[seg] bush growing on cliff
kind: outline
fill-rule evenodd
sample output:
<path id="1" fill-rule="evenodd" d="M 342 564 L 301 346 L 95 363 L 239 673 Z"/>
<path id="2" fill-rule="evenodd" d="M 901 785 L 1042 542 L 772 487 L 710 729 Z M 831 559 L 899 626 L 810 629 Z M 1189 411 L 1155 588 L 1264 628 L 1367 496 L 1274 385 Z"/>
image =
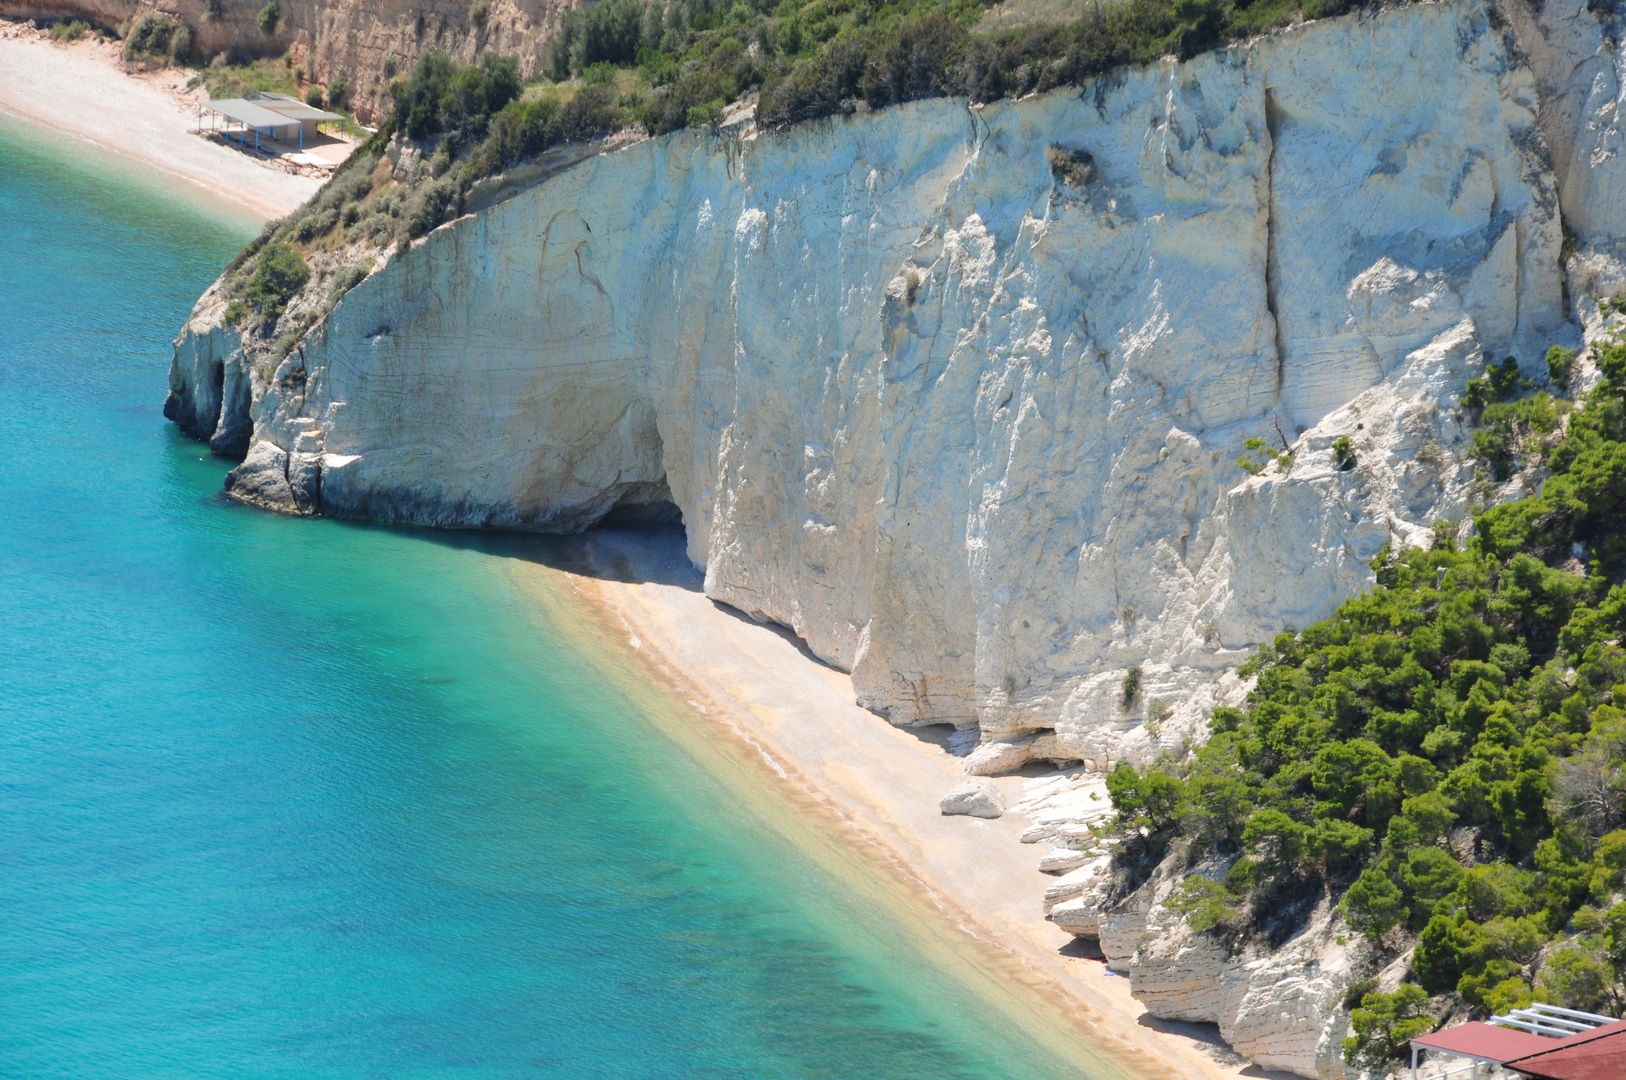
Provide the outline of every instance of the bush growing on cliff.
<path id="1" fill-rule="evenodd" d="M 515 58 L 488 53 L 478 66 L 460 67 L 443 52 L 432 51 L 421 56 L 409 78 L 390 87 L 396 110 L 396 125 L 415 140 L 445 133 L 455 144 L 469 145 L 484 135 L 491 117 L 519 95 L 523 87 Z"/>
<path id="2" fill-rule="evenodd" d="M 1250 437 L 1244 440 L 1245 453 L 1234 460 L 1236 466 L 1252 476 L 1261 475 L 1274 464 L 1284 474 L 1291 466 L 1293 458 L 1291 453 L 1285 450 L 1277 451 L 1262 437 Z"/>
<path id="3" fill-rule="evenodd" d="M 1354 1035 L 1343 1040 L 1345 1059 L 1349 1064 L 1370 1068 L 1380 1068 L 1399 1058 L 1411 1039 L 1428 1033 L 1435 1027 L 1435 1020 L 1424 1012 L 1428 1002 L 1427 994 L 1418 986 L 1406 985 L 1391 993 L 1368 993 L 1363 996 L 1360 1007 L 1353 1010 L 1351 1019 Z"/>
<path id="4" fill-rule="evenodd" d="M 75 41 L 90 33 L 92 28 L 89 23 L 79 19 L 59 21 L 52 26 L 49 36 L 55 41 Z"/>
<path id="5" fill-rule="evenodd" d="M 278 28 L 281 18 L 280 6 L 277 0 L 270 0 L 259 11 L 257 15 L 257 24 L 262 33 L 267 37 L 274 36 Z"/>
<path id="6" fill-rule="evenodd" d="M 173 53 L 176 59 L 184 59 L 191 49 L 191 33 L 169 14 L 149 12 L 134 23 L 125 38 L 122 55 L 126 62 L 153 58 L 168 59 Z"/>
<path id="7" fill-rule="evenodd" d="M 716 118 L 712 106 L 759 90 L 758 120 L 774 127 L 866 107 L 877 108 L 933 96 L 966 96 L 980 102 L 1077 84 L 1121 65 L 1151 62 L 1170 53 L 1186 58 L 1230 40 L 1249 37 L 1299 17 L 1318 18 L 1338 14 L 1352 6 L 1340 0 L 1265 0 L 1247 5 L 1228 0 L 1131 0 L 1095 7 L 1076 21 L 979 32 L 978 24 L 993 3 L 983 0 L 898 0 L 883 4 L 839 4 L 818 0 L 725 5 L 715 0 L 666 0 L 646 5 L 629 0 L 606 0 L 565 14 L 552 52 L 551 74 L 559 80 L 605 62 L 640 72 L 653 90 L 639 117 L 654 134 Z"/>
<path id="8" fill-rule="evenodd" d="M 269 320 L 280 316 L 289 300 L 303 287 L 310 277 L 309 267 L 298 251 L 285 243 L 272 243 L 263 247 L 255 270 L 247 284 L 244 297 L 256 310 L 262 319 Z"/>
<path id="9" fill-rule="evenodd" d="M 548 94 L 510 103 L 492 120 L 490 137 L 471 155 L 469 173 L 475 177 L 493 174 L 530 158 L 553 146 L 600 136 L 620 126 L 625 114 L 614 104 L 612 91 L 603 86 L 586 86 L 567 99 Z"/>
<path id="10" fill-rule="evenodd" d="M 1431 1021 L 1417 1009 L 1426 995 L 1453 991 L 1482 1008 L 1507 1008 L 1538 996 L 1587 1009 L 1626 1003 L 1626 578 L 1626 343 L 1593 354 L 1604 379 L 1562 423 L 1570 403 L 1544 394 L 1524 396 L 1516 365 L 1499 365 L 1486 380 L 1485 425 L 1476 436 L 1476 453 L 1532 458 L 1551 473 L 1539 495 L 1489 509 L 1475 519 L 1476 535 L 1459 549 L 1450 523 L 1438 527 L 1432 549 L 1383 550 L 1373 563 L 1377 587 L 1301 633 L 1283 633 L 1261 648 L 1241 672 L 1258 678 L 1243 710 L 1215 710 L 1210 740 L 1182 761 L 1117 771 L 1107 779 L 1123 824 L 1125 853 L 1138 865 L 1176 850 L 1189 864 L 1234 859 L 1226 896 L 1203 884 L 1181 900 L 1209 926 L 1279 939 L 1293 905 L 1304 919 L 1317 896 L 1331 896 L 1354 929 L 1390 943 L 1416 941 L 1411 986 L 1364 1001 L 1346 1052 L 1351 1062 L 1374 1064 Z M 1238 785 L 1232 810 L 1217 810 L 1226 784 Z"/>

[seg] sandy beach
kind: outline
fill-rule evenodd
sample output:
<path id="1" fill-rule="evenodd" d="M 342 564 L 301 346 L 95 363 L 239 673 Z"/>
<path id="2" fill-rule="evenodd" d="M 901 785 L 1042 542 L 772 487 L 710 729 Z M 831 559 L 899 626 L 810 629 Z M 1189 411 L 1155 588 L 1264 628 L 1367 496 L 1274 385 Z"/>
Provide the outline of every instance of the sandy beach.
<path id="1" fill-rule="evenodd" d="M 1129 979 L 1108 975 L 1103 964 L 1042 916 L 1041 895 L 1052 879 L 1035 868 L 1041 846 L 1018 841 L 1029 820 L 1013 810 L 996 820 L 941 815 L 937 800 L 963 778 L 960 759 L 949 752 L 942 727 L 921 733 L 897 728 L 855 704 L 849 676 L 817 661 L 786 631 L 754 622 L 704 596 L 701 576 L 684 558 L 680 534 L 601 530 L 566 543 L 568 554 L 555 568 L 515 560 L 511 565 L 517 584 L 547 605 L 571 602 L 607 624 L 610 637 L 687 702 L 695 725 L 749 746 L 765 774 L 797 799 L 817 806 L 896 873 L 960 932 L 1005 954 L 1019 981 L 1067 1011 L 1103 1051 L 1136 1077 L 1287 1077 L 1258 1068 L 1224 1046 L 1213 1026 L 1154 1019 L 1129 994 Z M 1026 779 L 1014 776 L 997 780 L 1009 806 L 1018 803 Z"/>
<path id="2" fill-rule="evenodd" d="M 283 172 L 196 135 L 196 103 L 202 92 L 183 90 L 190 73 L 173 69 L 141 75 L 127 75 L 117 67 L 118 46 L 88 37 L 71 44 L 58 44 L 22 24 L 0 22 L 0 111 L 57 130 L 190 183 L 216 197 L 262 219 L 281 217 L 305 202 L 320 188 L 322 180 Z"/>

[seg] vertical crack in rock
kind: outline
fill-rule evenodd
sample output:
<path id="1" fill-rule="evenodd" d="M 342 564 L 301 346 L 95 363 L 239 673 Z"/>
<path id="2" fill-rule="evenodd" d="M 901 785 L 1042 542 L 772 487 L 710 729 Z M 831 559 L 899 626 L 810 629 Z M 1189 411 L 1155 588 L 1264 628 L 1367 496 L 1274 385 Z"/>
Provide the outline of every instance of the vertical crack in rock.
<path id="1" fill-rule="evenodd" d="M 1276 392 L 1279 400 L 1285 384 L 1286 347 L 1278 308 L 1278 265 L 1276 228 L 1277 216 L 1275 170 L 1277 140 L 1280 124 L 1280 111 L 1271 90 L 1267 87 L 1264 92 L 1264 111 L 1267 135 L 1269 142 L 1264 165 L 1266 248 L 1265 283 L 1266 306 L 1272 318 L 1277 372 Z"/>

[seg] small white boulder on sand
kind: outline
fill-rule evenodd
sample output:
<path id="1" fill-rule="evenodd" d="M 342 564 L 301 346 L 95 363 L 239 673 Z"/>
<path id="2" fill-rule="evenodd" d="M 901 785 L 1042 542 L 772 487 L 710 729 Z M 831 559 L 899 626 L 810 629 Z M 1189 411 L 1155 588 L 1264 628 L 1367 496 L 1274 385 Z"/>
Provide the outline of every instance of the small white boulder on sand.
<path id="1" fill-rule="evenodd" d="M 943 815 L 965 815 L 990 819 L 999 818 L 1005 811 L 1005 801 L 1003 795 L 995 783 L 987 778 L 973 778 L 964 782 L 954 788 L 940 800 L 940 809 Z"/>

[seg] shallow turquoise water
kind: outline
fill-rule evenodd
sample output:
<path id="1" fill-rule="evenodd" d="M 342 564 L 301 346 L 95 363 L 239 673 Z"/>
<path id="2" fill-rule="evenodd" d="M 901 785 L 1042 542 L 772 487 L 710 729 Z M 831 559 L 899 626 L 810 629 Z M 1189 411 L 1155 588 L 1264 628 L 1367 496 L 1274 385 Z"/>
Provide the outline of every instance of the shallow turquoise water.
<path id="1" fill-rule="evenodd" d="M 228 504 L 217 495 L 224 468 L 160 416 L 170 339 L 196 296 L 253 226 L 184 208 L 176 196 L 25 131 L 0 125 L 0 132 L 0 520 L 0 1077 L 774 1077 L 1015 1078 L 1106 1074 L 1049 1058 L 990 1004 L 909 944 L 888 912 L 853 892 L 740 806 L 513 592 L 496 559 L 529 543 L 283 519 Z"/>

